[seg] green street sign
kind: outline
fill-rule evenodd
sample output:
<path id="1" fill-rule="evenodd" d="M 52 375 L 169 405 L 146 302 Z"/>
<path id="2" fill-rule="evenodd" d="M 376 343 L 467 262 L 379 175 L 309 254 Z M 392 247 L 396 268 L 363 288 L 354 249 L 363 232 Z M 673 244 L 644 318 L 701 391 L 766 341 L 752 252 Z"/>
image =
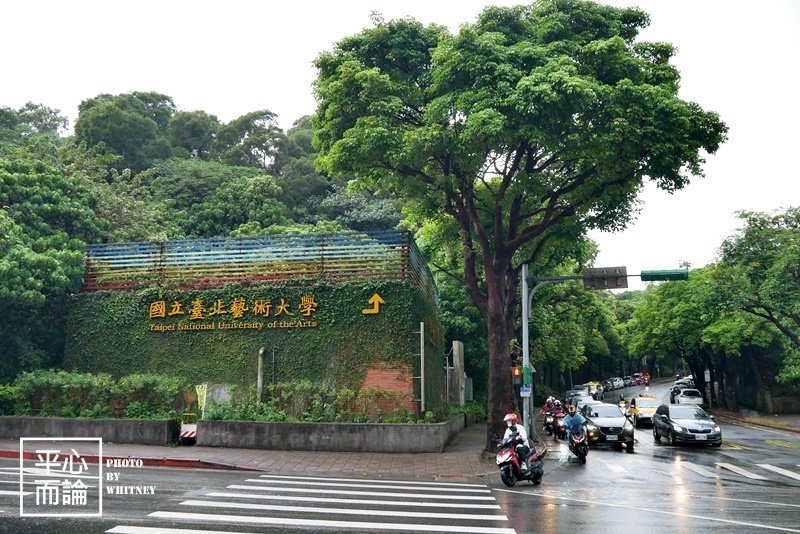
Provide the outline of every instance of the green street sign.
<path id="1" fill-rule="evenodd" d="M 642 271 L 640 275 L 642 281 L 683 281 L 688 280 L 688 269 L 675 269 L 671 270 L 654 270 Z"/>
<path id="2" fill-rule="evenodd" d="M 526 385 L 530 385 L 532 382 L 532 367 L 528 366 L 524 366 L 523 369 L 523 384 Z"/>

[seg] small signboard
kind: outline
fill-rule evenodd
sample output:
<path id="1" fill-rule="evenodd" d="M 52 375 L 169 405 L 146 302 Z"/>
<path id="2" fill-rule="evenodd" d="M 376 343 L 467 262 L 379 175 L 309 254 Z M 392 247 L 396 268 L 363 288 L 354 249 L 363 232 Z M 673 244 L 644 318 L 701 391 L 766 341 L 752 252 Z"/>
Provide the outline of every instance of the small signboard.
<path id="1" fill-rule="evenodd" d="M 524 397 L 523 398 L 532 396 L 531 395 L 531 387 L 529 386 L 521 386 L 520 389 L 520 397 Z"/>

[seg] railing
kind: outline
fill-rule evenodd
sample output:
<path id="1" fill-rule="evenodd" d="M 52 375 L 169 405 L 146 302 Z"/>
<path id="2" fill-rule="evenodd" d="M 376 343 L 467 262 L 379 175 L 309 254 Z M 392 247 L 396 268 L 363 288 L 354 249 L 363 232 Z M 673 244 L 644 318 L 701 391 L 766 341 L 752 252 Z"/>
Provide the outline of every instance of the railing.
<path id="1" fill-rule="evenodd" d="M 321 279 L 333 282 L 368 280 L 408 279 L 434 300 L 437 296 L 432 276 L 409 232 L 382 231 L 378 232 L 321 234 L 286 234 L 231 238 L 188 239 L 162 242 L 133 242 L 89 245 L 83 291 L 126 290 L 146 285 L 166 283 L 185 289 L 200 289 L 219 286 L 232 281 L 247 284 L 261 282 Z"/>

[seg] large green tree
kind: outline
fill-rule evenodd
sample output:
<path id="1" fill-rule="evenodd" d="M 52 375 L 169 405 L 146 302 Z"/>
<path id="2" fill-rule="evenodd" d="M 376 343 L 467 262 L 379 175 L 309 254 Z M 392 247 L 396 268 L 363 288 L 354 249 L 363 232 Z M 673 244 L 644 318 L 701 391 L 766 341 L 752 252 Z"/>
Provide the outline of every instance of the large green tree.
<path id="1" fill-rule="evenodd" d="M 92 211 L 92 199 L 87 189 L 49 165 L 27 157 L 23 154 L 13 159 L 0 157 L 0 305 L 5 312 L 0 317 L 0 382 L 12 379 L 19 371 L 55 364 L 63 348 L 66 296 L 80 289 L 83 273 L 85 244 L 99 239 L 104 223 Z"/>
<path id="2" fill-rule="evenodd" d="M 486 320 L 490 364 L 487 448 L 493 432 L 500 428 L 504 412 L 515 405 L 508 367 L 520 266 L 538 260 L 554 227 L 571 220 L 583 228 L 621 229 L 630 220 L 643 180 L 649 179 L 668 192 L 685 187 L 692 175 L 700 175 L 704 152 L 715 152 L 727 132 L 718 116 L 678 97 L 678 72 L 669 62 L 675 51 L 670 44 L 636 42 L 637 33 L 650 22 L 644 12 L 634 8 L 621 9 L 579 0 L 545 0 L 528 6 L 487 8 L 473 24 L 464 24 L 454 36 L 438 25 L 425 26 L 413 20 L 375 21 L 375 26 L 343 40 L 317 58 L 315 137 L 322 167 L 331 173 L 352 174 L 376 187 L 404 197 L 433 213 L 445 213 L 458 223 L 463 250 L 464 282 L 471 298 Z"/>
<path id="3" fill-rule="evenodd" d="M 742 310 L 771 324 L 781 332 L 786 343 L 786 361 L 780 378 L 800 388 L 800 208 L 795 207 L 773 213 L 741 212 L 742 226 L 735 235 L 724 241 L 721 247 L 721 260 L 718 275 L 719 288 L 717 296 L 721 305 Z"/>
<path id="4" fill-rule="evenodd" d="M 152 165 L 155 161 L 169 157 L 172 151 L 169 143 L 168 132 L 169 121 L 176 109 L 171 97 L 153 92 L 134 92 L 118 95 L 102 94 L 83 101 L 79 106 L 79 115 L 75 125 L 75 135 L 78 142 L 90 147 L 100 146 L 104 152 L 122 157 L 114 166 L 120 171 L 128 167 L 134 175 Z"/>

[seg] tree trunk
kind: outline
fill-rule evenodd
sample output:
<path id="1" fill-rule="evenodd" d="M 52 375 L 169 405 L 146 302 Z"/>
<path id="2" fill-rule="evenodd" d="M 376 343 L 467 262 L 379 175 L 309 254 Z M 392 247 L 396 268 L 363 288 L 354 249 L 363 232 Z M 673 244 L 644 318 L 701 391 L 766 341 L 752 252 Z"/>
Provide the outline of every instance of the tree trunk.
<path id="1" fill-rule="evenodd" d="M 487 333 L 489 356 L 489 373 L 487 419 L 487 435 L 486 448 L 487 452 L 494 450 L 493 437 L 496 433 L 500 437 L 505 430 L 504 416 L 510 412 L 518 412 L 515 392 L 513 387 L 511 371 L 512 361 L 510 355 L 510 332 L 504 311 L 504 306 L 500 299 L 491 295 L 495 292 L 489 291 L 489 296 L 487 320 Z"/>

